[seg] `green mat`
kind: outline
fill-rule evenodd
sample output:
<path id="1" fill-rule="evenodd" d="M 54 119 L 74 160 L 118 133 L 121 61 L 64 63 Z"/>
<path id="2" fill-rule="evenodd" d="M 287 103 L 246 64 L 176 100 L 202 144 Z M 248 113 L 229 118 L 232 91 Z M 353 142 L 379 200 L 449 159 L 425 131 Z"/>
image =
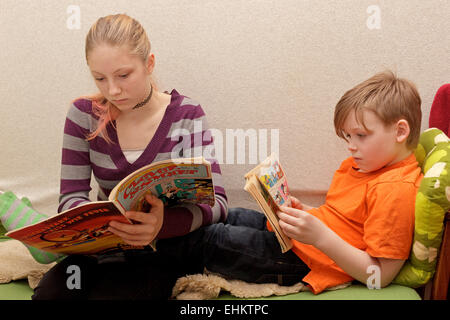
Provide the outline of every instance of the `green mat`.
<path id="1" fill-rule="evenodd" d="M 334 291 L 325 291 L 317 295 L 310 292 L 303 292 L 281 296 L 273 296 L 265 298 L 259 298 L 253 300 L 421 300 L 419 294 L 413 289 L 408 287 L 392 284 L 385 288 L 377 290 L 370 290 L 365 286 L 361 284 L 354 284 L 347 288 Z M 236 300 L 237 298 L 228 294 L 223 294 L 217 299 L 222 300 Z"/>
<path id="2" fill-rule="evenodd" d="M 419 295 L 414 289 L 398 285 L 393 284 L 385 288 L 378 290 L 370 290 L 366 287 L 360 284 L 354 284 L 351 286 L 344 289 L 333 291 L 326 291 L 318 295 L 315 295 L 310 292 L 304 292 L 282 296 L 273 296 L 266 298 L 254 299 L 257 300 L 336 300 L 419 300 L 421 299 Z M 33 293 L 28 284 L 27 280 L 21 280 L 5 284 L 0 284 L 0 300 L 30 300 Z M 237 300 L 239 299 L 228 294 L 223 294 L 217 299 L 222 300 Z"/>
<path id="3" fill-rule="evenodd" d="M 33 291 L 29 286 L 28 282 L 25 278 L 24 280 L 13 281 L 9 283 L 4 284 L 0 284 L 0 300 L 31 300 L 31 298 Z"/>

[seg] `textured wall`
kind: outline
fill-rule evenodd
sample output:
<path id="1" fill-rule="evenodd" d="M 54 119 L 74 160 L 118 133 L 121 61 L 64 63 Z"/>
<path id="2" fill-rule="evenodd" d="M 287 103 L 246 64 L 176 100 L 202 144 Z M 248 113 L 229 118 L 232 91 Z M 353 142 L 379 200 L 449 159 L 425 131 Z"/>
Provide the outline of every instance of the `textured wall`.
<path id="1" fill-rule="evenodd" d="M 84 38 L 90 26 L 98 17 L 114 13 L 127 13 L 140 21 L 148 32 L 157 62 L 155 76 L 162 90 L 176 89 L 201 103 L 207 113 L 210 125 L 223 135 L 225 153 L 227 130 L 278 130 L 280 157 L 289 176 L 289 184 L 294 193 L 312 201 L 315 194 L 324 195 L 334 171 L 347 154 L 343 144 L 335 137 L 332 121 L 333 108 L 342 94 L 357 83 L 386 68 L 391 69 L 415 82 L 423 99 L 423 128 L 427 127 L 428 114 L 435 92 L 440 85 L 449 81 L 450 68 L 449 59 L 450 1 L 444 0 L 375 0 L 317 1 L 301 0 L 234 0 L 222 1 L 200 0 L 129 1 L 45 0 L 0 0 L 0 102 L 0 190 L 10 189 L 21 195 L 27 195 L 38 209 L 52 213 L 56 209 L 58 192 L 62 133 L 65 115 L 71 100 L 81 95 L 97 91 L 84 61 Z M 254 166 L 247 158 L 246 164 L 238 164 L 222 165 L 231 205 L 255 206 L 242 189 L 244 173 Z M 80 8 L 79 30 L 73 20 L 74 12 L 66 12 L 70 4 Z M 270 151 L 271 140 L 269 136 L 267 146 Z"/>

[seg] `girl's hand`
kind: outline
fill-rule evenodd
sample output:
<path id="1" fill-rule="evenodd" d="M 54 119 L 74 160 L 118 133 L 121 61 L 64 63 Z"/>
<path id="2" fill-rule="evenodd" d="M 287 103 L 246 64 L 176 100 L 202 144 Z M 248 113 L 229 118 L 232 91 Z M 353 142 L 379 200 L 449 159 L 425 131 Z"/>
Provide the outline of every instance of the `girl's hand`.
<path id="1" fill-rule="evenodd" d="M 115 221 L 110 222 L 108 230 L 119 236 L 128 244 L 135 246 L 142 246 L 150 244 L 157 236 L 162 226 L 164 213 L 164 205 L 162 201 L 156 197 L 150 194 L 145 196 L 146 201 L 152 206 L 149 213 L 135 211 L 127 211 L 125 215 L 128 219 L 138 222 L 132 225 Z"/>
<path id="2" fill-rule="evenodd" d="M 317 243 L 328 229 L 328 228 L 321 220 L 306 212 L 298 209 L 284 206 L 281 206 L 279 211 L 277 213 L 280 219 L 279 224 L 284 233 L 289 237 L 303 243 L 316 246 Z"/>

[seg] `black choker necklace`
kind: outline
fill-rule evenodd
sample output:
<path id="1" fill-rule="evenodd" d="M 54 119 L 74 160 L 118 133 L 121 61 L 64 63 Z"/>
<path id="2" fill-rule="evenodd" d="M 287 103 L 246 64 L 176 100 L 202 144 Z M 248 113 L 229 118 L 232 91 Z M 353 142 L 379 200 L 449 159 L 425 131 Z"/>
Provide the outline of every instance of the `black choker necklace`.
<path id="1" fill-rule="evenodd" d="M 153 91 L 153 88 L 151 84 L 151 90 L 147 98 L 143 101 L 135 105 L 132 109 L 137 109 L 143 106 L 151 99 Z"/>

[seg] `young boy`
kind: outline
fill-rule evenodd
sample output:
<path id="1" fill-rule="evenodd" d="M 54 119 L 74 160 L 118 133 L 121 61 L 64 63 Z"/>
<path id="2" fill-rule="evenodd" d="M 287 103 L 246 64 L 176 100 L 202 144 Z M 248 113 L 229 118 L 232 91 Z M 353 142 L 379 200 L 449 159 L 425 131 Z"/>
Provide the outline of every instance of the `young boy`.
<path id="1" fill-rule="evenodd" d="M 294 240 L 294 251 L 312 270 L 303 280 L 311 285 L 314 292 L 319 292 L 328 287 L 352 278 L 365 283 L 375 267 L 379 268 L 381 277 L 380 281 L 381 287 L 387 286 L 395 277 L 409 255 L 414 226 L 414 212 L 415 198 L 422 176 L 413 152 L 419 140 L 421 119 L 421 101 L 415 86 L 406 80 L 397 78 L 390 71 L 373 76 L 344 94 L 336 106 L 334 121 L 337 135 L 346 140 L 351 157 L 344 161 L 336 172 L 326 198 L 326 203 L 318 208 L 311 208 L 301 204 L 298 200 L 294 200 L 293 208 L 283 208 L 279 215 L 281 227 L 286 234 Z"/>
<path id="2" fill-rule="evenodd" d="M 281 207 L 279 214 L 281 228 L 293 241 L 293 249 L 282 255 L 274 233 L 267 230 L 265 217 L 256 211 L 240 208 L 230 208 L 226 224 L 220 223 L 201 229 L 201 242 L 198 233 L 193 235 L 197 251 L 191 254 L 209 270 L 232 278 L 253 282 L 277 282 L 284 285 L 289 285 L 302 280 L 308 284 L 312 291 L 316 294 L 326 289 L 355 279 L 365 284 L 375 271 L 379 271 L 380 279 L 370 284 L 386 286 L 394 279 L 409 255 L 413 235 L 415 198 L 422 176 L 413 152 L 418 143 L 421 121 L 421 100 L 415 86 L 407 80 L 397 78 L 392 72 L 384 72 L 374 76 L 345 93 L 336 106 L 334 122 L 337 135 L 346 141 L 351 157 L 343 161 L 334 176 L 324 205 L 314 209 L 294 198 L 292 207 Z M 161 249 L 170 249 L 162 244 Z"/>

